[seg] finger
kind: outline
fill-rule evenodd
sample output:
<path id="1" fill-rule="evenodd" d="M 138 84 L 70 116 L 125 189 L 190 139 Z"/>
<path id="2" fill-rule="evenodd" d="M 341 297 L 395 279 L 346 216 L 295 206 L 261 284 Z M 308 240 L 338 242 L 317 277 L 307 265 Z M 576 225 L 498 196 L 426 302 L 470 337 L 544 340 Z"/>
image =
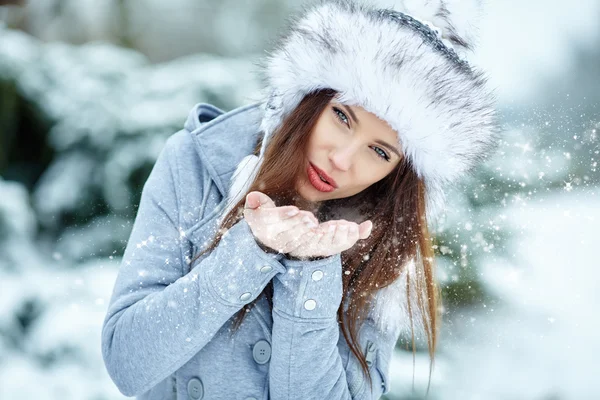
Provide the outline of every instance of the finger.
<path id="1" fill-rule="evenodd" d="M 296 236 L 285 244 L 285 252 L 291 254 L 295 256 L 303 256 L 307 254 L 312 254 L 311 250 L 316 244 L 316 240 L 318 236 L 311 228 L 306 227 L 299 232 L 299 236 Z"/>
<path id="2" fill-rule="evenodd" d="M 306 212 L 301 211 L 295 216 L 281 221 L 278 225 L 283 233 L 287 233 L 291 236 L 299 236 L 299 235 L 312 230 L 316 228 L 317 226 Z"/>
<path id="3" fill-rule="evenodd" d="M 335 234 L 337 224 L 333 221 L 326 221 L 320 225 L 320 231 L 322 234 L 318 243 L 319 245 L 328 246 L 332 245 L 333 238 Z"/>
<path id="4" fill-rule="evenodd" d="M 344 248 L 348 239 L 349 225 L 346 221 L 342 222 L 339 222 L 336 230 L 334 235 L 332 239 L 332 245 L 336 248 Z"/>
<path id="5" fill-rule="evenodd" d="M 277 240 L 281 243 L 285 244 L 281 246 L 285 251 L 283 252 L 287 253 L 303 244 L 307 239 L 315 235 L 314 230 L 314 225 L 313 221 L 305 216 L 298 215 L 298 216 L 288 220 L 286 220 L 279 226 L 283 226 L 282 232 L 278 235 Z"/>
<path id="6" fill-rule="evenodd" d="M 359 225 L 353 222 L 350 222 L 349 224 L 347 237 L 347 241 L 346 242 L 349 249 L 351 247 L 358 241 L 359 237 Z"/>
<path id="7" fill-rule="evenodd" d="M 304 211 L 300 211 L 295 216 L 284 219 L 279 219 L 270 224 L 263 224 L 271 233 L 274 237 L 276 235 L 278 240 L 285 238 L 285 240 L 290 240 L 289 237 L 297 236 L 303 233 L 315 228 L 315 224 Z"/>
<path id="8" fill-rule="evenodd" d="M 280 214 L 281 219 L 287 219 L 294 216 L 298 215 L 300 211 L 297 206 L 284 206 L 282 207 L 278 207 Z"/>
<path id="9" fill-rule="evenodd" d="M 319 224 L 319 222 L 312 212 L 305 210 L 298 209 L 298 214 L 301 214 L 304 219 L 305 217 L 309 219 L 314 223 L 315 227 L 316 228 Z M 297 207 L 293 206 L 288 206 L 291 207 L 295 207 L 297 210 Z M 286 214 L 286 218 L 289 218 L 288 214 L 287 216 Z"/>
<path id="10" fill-rule="evenodd" d="M 301 257 L 305 256 L 326 255 L 327 251 L 322 251 L 321 239 L 325 235 L 322 231 L 322 227 L 319 226 L 315 228 L 311 228 L 299 238 L 288 244 L 290 248 L 287 252 L 294 256 Z"/>
<path id="11" fill-rule="evenodd" d="M 311 212 L 307 211 L 306 212 L 310 219 L 315 223 L 316 227 L 319 225 L 319 222 L 315 215 Z"/>
<path id="12" fill-rule="evenodd" d="M 297 207 L 293 206 L 282 206 L 284 207 L 267 208 L 263 208 L 252 210 L 246 210 L 252 213 L 255 218 L 265 224 L 272 224 L 281 222 L 283 220 L 290 219 L 300 213 L 300 211 Z"/>
<path id="13" fill-rule="evenodd" d="M 276 226 L 277 232 L 283 232 L 292 229 L 302 223 L 306 225 L 310 228 L 315 228 L 318 226 L 313 220 L 309 212 L 299 210 L 297 214 L 293 216 L 288 216 L 284 219 L 282 219 L 276 215 L 275 216 L 271 215 L 269 220 L 274 220 L 272 224 Z"/>
<path id="14" fill-rule="evenodd" d="M 267 245 L 272 248 L 276 249 L 281 252 L 284 252 L 285 245 L 293 239 L 313 229 L 315 225 L 313 221 L 308 217 L 310 213 L 303 211 L 293 217 L 283 220 L 277 219 L 276 223 L 265 223 L 263 216 L 269 209 L 262 210 L 246 211 L 254 215 L 250 215 L 248 221 L 254 234 Z"/>
<path id="15" fill-rule="evenodd" d="M 326 257 L 332 254 L 330 248 L 325 248 L 319 244 L 321 234 L 313 234 L 312 236 L 308 236 L 308 240 L 307 240 L 300 246 L 293 251 L 303 257 L 307 256 L 312 257 L 318 256 L 319 257 Z"/>
<path id="16" fill-rule="evenodd" d="M 359 225 L 359 239 L 367 239 L 370 235 L 372 231 L 373 225 L 372 221 L 368 220 L 366 221 L 365 221 Z"/>
<path id="17" fill-rule="evenodd" d="M 245 207 L 248 208 L 255 209 L 260 207 L 263 208 L 272 208 L 276 207 L 276 206 L 272 199 L 267 195 L 258 191 L 254 191 L 247 194 L 246 199 L 246 203 Z"/>
<path id="18" fill-rule="evenodd" d="M 256 196 L 251 195 L 251 193 L 250 193 L 246 195 L 246 199 L 244 207 L 245 210 L 252 210 L 257 208 L 260 204 Z"/>

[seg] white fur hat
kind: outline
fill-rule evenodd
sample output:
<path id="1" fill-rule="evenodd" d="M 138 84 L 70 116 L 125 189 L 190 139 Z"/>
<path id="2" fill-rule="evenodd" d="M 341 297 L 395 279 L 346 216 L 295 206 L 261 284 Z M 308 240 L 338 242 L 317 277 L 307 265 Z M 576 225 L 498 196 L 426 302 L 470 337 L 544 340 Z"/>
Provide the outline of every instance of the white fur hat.
<path id="1" fill-rule="evenodd" d="M 478 0 L 403 0 L 400 11 L 376 8 L 343 0 L 327 0 L 306 9 L 292 24 L 288 33 L 277 47 L 264 61 L 268 97 L 261 126 L 265 136 L 259 157 L 247 156 L 239 165 L 234 175 L 231 193 L 241 193 L 253 180 L 273 133 L 306 95 L 318 89 L 331 88 L 338 91 L 338 99 L 345 104 L 361 106 L 385 121 L 397 132 L 400 147 L 415 171 L 425 181 L 428 222 L 435 221 L 444 208 L 446 187 L 462 177 L 494 150 L 499 130 L 496 120 L 495 97 L 486 85 L 487 79 L 457 54 L 472 48 L 475 37 L 473 25 L 480 9 Z"/>

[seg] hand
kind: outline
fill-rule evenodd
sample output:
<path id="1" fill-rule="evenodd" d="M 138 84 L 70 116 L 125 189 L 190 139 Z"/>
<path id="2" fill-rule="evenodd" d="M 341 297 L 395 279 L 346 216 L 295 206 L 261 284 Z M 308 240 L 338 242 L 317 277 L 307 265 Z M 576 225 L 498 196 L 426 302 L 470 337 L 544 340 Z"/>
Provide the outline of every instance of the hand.
<path id="1" fill-rule="evenodd" d="M 291 256 L 299 258 L 304 257 L 327 257 L 334 254 L 340 253 L 350 248 L 360 239 L 365 239 L 369 237 L 371 233 L 373 225 L 370 220 L 365 221 L 360 224 L 344 220 L 331 220 L 320 224 L 317 230 L 317 234 L 312 236 L 305 235 L 297 247 L 289 253 Z"/>
<path id="2" fill-rule="evenodd" d="M 258 191 L 253 191 L 247 195 L 244 210 L 244 217 L 257 241 L 261 245 L 282 253 L 287 253 L 294 249 L 304 242 L 303 236 L 308 235 L 308 238 L 317 234 L 313 232 L 318 226 L 318 221 L 312 213 L 307 211 L 301 210 L 294 206 L 287 206 L 277 207 L 270 197 L 263 193 Z"/>

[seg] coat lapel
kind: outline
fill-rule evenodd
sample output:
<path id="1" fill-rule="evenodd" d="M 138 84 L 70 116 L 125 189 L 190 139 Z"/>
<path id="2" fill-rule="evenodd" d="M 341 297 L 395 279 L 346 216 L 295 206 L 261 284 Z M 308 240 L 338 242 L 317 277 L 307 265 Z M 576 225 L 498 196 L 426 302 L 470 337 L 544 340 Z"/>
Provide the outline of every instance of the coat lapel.
<path id="1" fill-rule="evenodd" d="M 230 184 L 231 178 L 241 160 L 252 152 L 258 138 L 263 111 L 260 102 L 238 108 L 226 113 L 211 105 L 200 103 L 193 108 L 185 124 L 185 128 L 192 134 L 198 154 L 222 195 L 226 197 Z"/>

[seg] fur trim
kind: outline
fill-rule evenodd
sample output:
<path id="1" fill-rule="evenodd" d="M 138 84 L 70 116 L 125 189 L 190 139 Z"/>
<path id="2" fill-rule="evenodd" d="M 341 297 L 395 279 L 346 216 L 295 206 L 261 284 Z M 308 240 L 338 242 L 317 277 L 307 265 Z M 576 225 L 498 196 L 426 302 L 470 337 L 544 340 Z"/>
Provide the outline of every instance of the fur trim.
<path id="1" fill-rule="evenodd" d="M 264 70 L 270 96 L 265 105 L 265 114 L 261 124 L 265 137 L 261 151 L 261 159 L 274 131 L 300 102 L 305 95 L 318 89 L 332 88 L 338 91 L 339 101 L 352 105 L 359 105 L 386 121 L 397 132 L 400 146 L 416 172 L 425 182 L 428 221 L 434 222 L 443 211 L 445 204 L 444 192 L 450 184 L 462 177 L 487 156 L 496 146 L 498 129 L 495 114 L 495 98 L 486 86 L 486 78 L 462 60 L 458 63 L 456 53 L 434 39 L 437 35 L 427 27 L 394 11 L 375 9 L 345 1 L 325 1 L 320 5 L 308 10 L 292 27 L 286 38 L 266 59 Z M 455 32 L 455 42 L 459 42 L 458 32 L 471 38 L 465 23 L 455 24 L 443 7 L 453 2 L 429 1 L 424 8 L 429 11 L 427 17 Z"/>
<path id="2" fill-rule="evenodd" d="M 223 211 L 221 211 L 218 221 L 218 226 L 220 226 L 224 218 L 243 197 L 247 192 L 251 184 L 254 180 L 258 172 L 259 166 L 259 158 L 252 153 L 241 160 L 232 176 L 225 207 Z"/>
<path id="3" fill-rule="evenodd" d="M 400 0 L 400 11 L 404 12 L 414 17 L 422 18 L 429 21 L 442 30 L 442 35 L 452 43 L 454 49 L 472 50 L 477 44 L 479 29 L 475 23 L 481 19 L 483 9 L 481 0 Z"/>
<path id="4" fill-rule="evenodd" d="M 402 333 L 407 335 L 411 335 L 411 323 L 414 330 L 415 338 L 423 337 L 425 333 L 425 326 L 423 322 L 423 315 L 418 307 L 416 287 L 417 272 L 415 266 L 415 260 L 411 260 L 406 266 L 398 278 L 392 284 L 381 289 L 376 293 L 373 306 L 369 314 L 371 319 L 375 321 L 380 332 L 398 337 Z M 410 303 L 411 319 L 408 308 Z M 407 283 L 410 285 L 407 290 Z"/>

